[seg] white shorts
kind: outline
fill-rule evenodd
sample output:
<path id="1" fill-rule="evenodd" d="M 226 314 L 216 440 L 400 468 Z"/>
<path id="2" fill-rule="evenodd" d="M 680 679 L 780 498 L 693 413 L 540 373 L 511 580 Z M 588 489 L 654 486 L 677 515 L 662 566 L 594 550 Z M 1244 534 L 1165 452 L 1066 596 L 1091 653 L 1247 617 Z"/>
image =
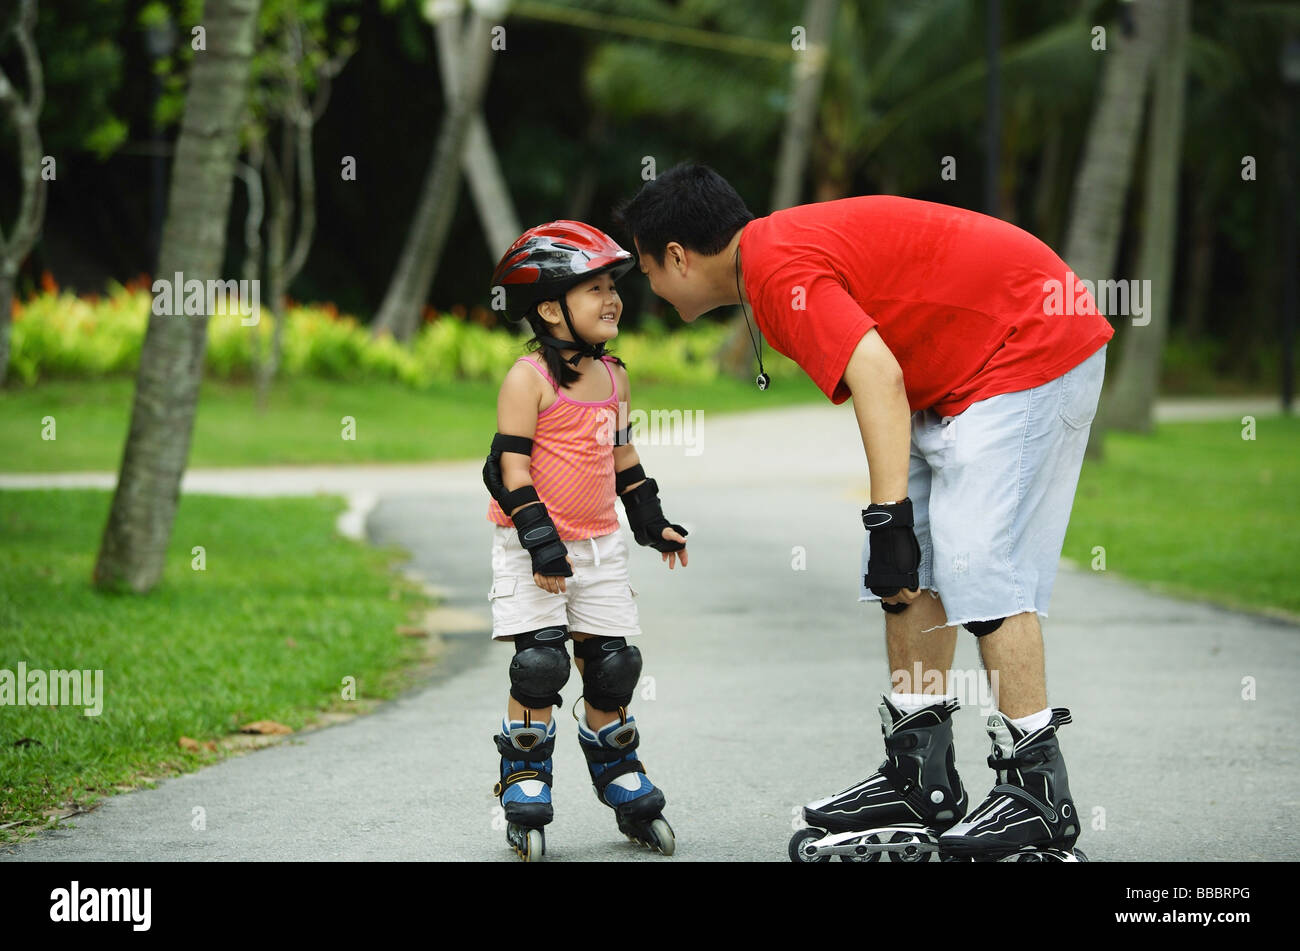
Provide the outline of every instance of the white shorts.
<path id="1" fill-rule="evenodd" d="M 521 547 L 515 527 L 494 525 L 492 550 L 493 584 L 488 596 L 493 613 L 493 638 L 504 638 L 553 625 L 567 625 L 569 631 L 604 637 L 632 637 L 641 633 L 635 599 L 637 593 L 630 585 L 628 570 L 628 549 L 620 530 L 598 537 L 564 543 L 573 562 L 573 576 L 565 579 L 565 593 L 550 593 L 537 586 L 533 579 L 531 556 Z"/>
<path id="2" fill-rule="evenodd" d="M 912 501 L 916 535 L 921 552 L 918 585 L 941 596 L 949 626 L 1003 618 L 1033 611 L 1046 618 L 1089 434 L 1103 384 L 1107 345 L 1103 347 L 1062 376 L 1030 389 L 998 395 L 973 403 L 956 417 L 940 417 L 932 410 L 917 411 L 912 417 L 908 494 Z M 861 583 L 870 559 L 870 531 L 863 540 L 858 601 L 881 600 Z"/>

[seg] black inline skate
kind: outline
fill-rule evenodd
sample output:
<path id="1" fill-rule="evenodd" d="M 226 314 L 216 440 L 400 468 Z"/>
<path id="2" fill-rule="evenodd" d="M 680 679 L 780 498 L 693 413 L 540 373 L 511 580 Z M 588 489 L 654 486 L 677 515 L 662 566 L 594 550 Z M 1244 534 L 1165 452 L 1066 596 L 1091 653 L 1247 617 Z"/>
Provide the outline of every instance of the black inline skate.
<path id="1" fill-rule="evenodd" d="M 554 718 L 548 724 L 536 725 L 526 711 L 524 721 L 503 721 L 502 732 L 495 737 L 496 746 L 501 754 L 500 777 L 492 792 L 501 799 L 507 825 L 507 840 L 518 856 L 526 862 L 540 861 L 545 853 L 544 827 L 554 819 L 551 798 L 552 775 L 551 770 L 556 730 Z"/>
<path id="2" fill-rule="evenodd" d="M 938 852 L 938 834 L 963 818 L 969 802 L 955 768 L 951 716 L 960 706 L 954 698 L 905 715 L 884 696 L 879 707 L 887 758 L 870 777 L 834 796 L 807 804 L 801 812 L 808 827 L 797 831 L 789 843 L 790 860 L 797 862 L 824 862 L 837 855 L 843 861 L 875 862 L 887 854 L 891 861 L 913 862 L 928 861 Z"/>
<path id="3" fill-rule="evenodd" d="M 579 741 L 587 762 L 598 800 L 614 809 L 619 830 L 630 839 L 665 855 L 672 855 L 675 849 L 674 833 L 662 814 L 666 801 L 662 792 L 648 779 L 635 751 L 640 739 L 634 717 L 619 707 L 620 718 L 599 729 L 590 728 L 584 715 L 579 721 Z"/>
<path id="4" fill-rule="evenodd" d="M 983 803 L 939 838 L 941 856 L 944 861 L 1088 861 L 1083 852 L 1073 847 L 1080 832 L 1079 818 L 1068 787 L 1068 777 L 1056 734 L 1059 727 L 1072 721 L 1069 709 L 1053 707 L 1048 725 L 1026 734 L 1001 713 L 991 714 L 986 725 L 994 749 L 987 762 L 997 773 L 997 784 Z"/>

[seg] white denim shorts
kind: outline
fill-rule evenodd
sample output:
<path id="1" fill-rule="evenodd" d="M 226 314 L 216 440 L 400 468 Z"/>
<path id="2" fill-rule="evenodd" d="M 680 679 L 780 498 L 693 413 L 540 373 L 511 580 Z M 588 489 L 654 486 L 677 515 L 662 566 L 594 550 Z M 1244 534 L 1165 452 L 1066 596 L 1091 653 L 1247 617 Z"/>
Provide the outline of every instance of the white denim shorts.
<path id="1" fill-rule="evenodd" d="M 565 579 L 565 593 L 550 593 L 537 586 L 533 578 L 531 557 L 521 545 L 515 527 L 494 525 L 492 550 L 493 584 L 488 594 L 493 616 L 493 638 L 503 638 L 553 625 L 567 625 L 569 631 L 605 637 L 632 637 L 641 633 L 635 600 L 637 593 L 630 585 L 628 570 L 628 549 L 620 530 L 594 538 L 564 542 L 573 563 L 573 576 Z"/>
<path id="2" fill-rule="evenodd" d="M 908 485 L 920 550 L 919 585 L 941 596 L 949 625 L 1004 618 L 1031 611 L 1046 617 L 1091 425 L 1095 416 L 1104 375 L 1106 344 L 1097 352 L 1060 377 L 1030 389 L 998 395 L 974 403 L 956 417 L 941 417 L 931 410 L 917 411 L 911 417 L 911 451 Z M 881 601 L 861 582 L 870 558 L 870 532 L 865 533 L 861 557 L 859 601 Z"/>

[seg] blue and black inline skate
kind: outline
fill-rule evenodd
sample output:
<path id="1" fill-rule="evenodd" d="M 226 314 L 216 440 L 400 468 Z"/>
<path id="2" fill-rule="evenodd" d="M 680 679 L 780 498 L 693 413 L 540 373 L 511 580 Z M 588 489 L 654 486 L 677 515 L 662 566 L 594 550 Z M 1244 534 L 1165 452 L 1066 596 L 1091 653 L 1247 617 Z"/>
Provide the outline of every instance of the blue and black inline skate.
<path id="1" fill-rule="evenodd" d="M 620 706 L 618 719 L 599 729 L 592 729 L 584 716 L 578 719 L 579 739 L 598 799 L 614 810 L 619 830 L 631 839 L 665 855 L 672 855 L 675 848 L 674 832 L 662 814 L 666 801 L 664 795 L 648 778 L 636 752 L 640 737 L 633 717 Z"/>
<path id="2" fill-rule="evenodd" d="M 539 861 L 545 854 L 545 826 L 554 819 L 551 797 L 552 775 L 552 760 L 556 731 L 554 718 L 546 724 L 537 724 L 526 711 L 524 721 L 503 721 L 501 733 L 494 738 L 501 755 L 500 778 L 493 791 L 499 798 L 503 807 L 507 824 L 507 840 L 520 858 L 527 862 Z"/>

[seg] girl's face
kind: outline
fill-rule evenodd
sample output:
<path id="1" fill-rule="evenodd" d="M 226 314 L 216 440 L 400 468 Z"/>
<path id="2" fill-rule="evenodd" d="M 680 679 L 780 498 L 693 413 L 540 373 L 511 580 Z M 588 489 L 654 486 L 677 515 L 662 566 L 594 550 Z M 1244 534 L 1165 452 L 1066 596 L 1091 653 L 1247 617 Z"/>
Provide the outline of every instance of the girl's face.
<path id="1" fill-rule="evenodd" d="M 610 272 L 605 272 L 571 287 L 567 292 L 566 301 L 574 327 L 581 338 L 594 345 L 613 339 L 618 334 L 618 323 L 623 305 Z M 542 316 L 552 325 L 552 334 L 562 339 L 570 339 L 570 335 L 557 302 L 547 302 L 541 309 Z"/>

